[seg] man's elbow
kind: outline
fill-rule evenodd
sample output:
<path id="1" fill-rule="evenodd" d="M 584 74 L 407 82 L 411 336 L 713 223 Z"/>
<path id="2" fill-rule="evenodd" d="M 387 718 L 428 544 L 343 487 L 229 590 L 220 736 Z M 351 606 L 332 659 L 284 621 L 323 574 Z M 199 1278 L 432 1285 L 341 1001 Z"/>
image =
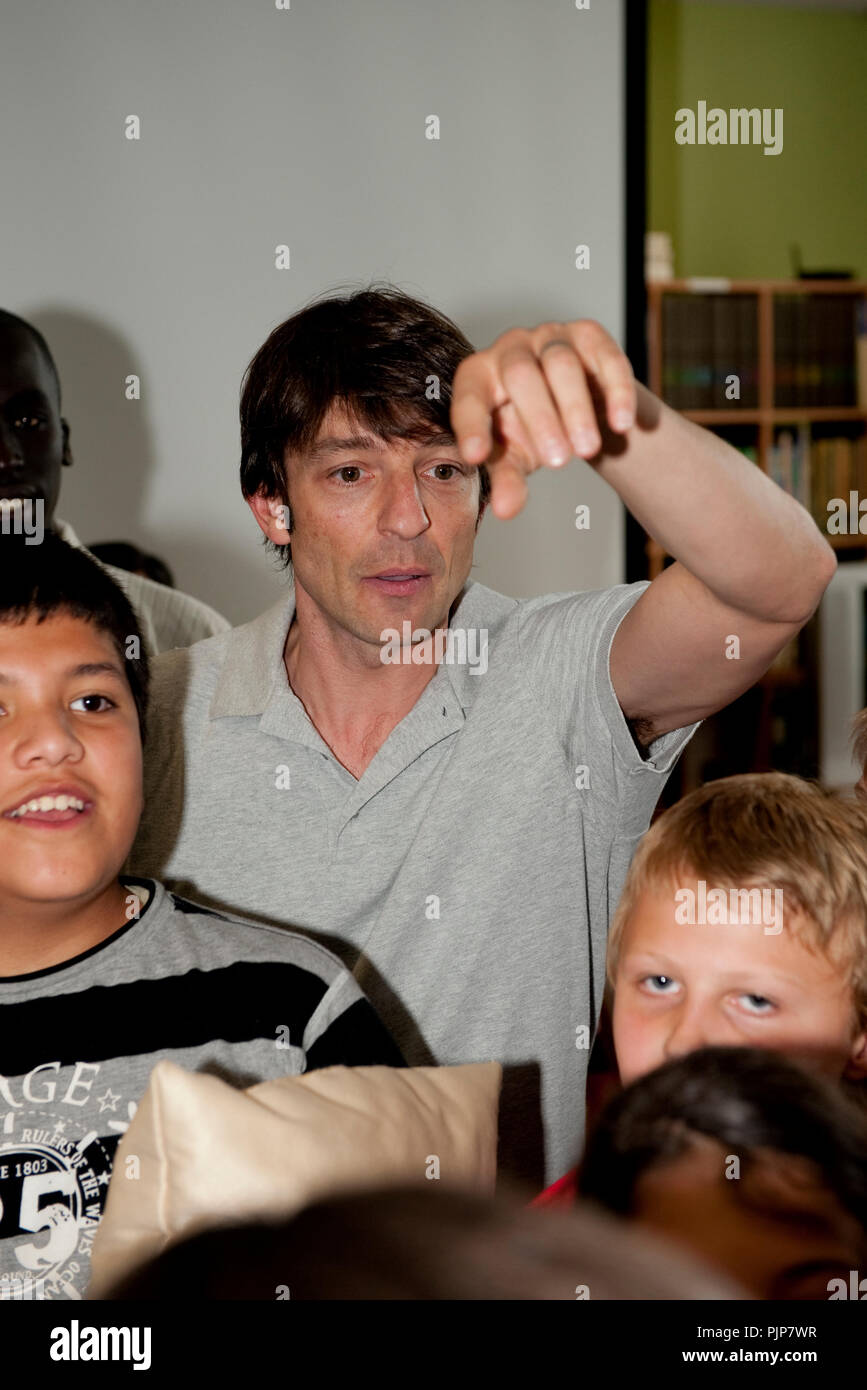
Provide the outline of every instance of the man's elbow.
<path id="1" fill-rule="evenodd" d="M 773 621 L 791 624 L 799 629 L 805 625 L 814 614 L 837 568 L 837 555 L 824 537 L 817 533 L 814 544 L 805 556 L 802 552 L 793 564 L 790 585 L 787 592 L 781 598 L 778 612 L 773 615 Z"/>
<path id="2" fill-rule="evenodd" d="M 836 552 L 824 537 L 819 536 L 815 554 L 815 560 L 809 571 L 809 589 L 806 608 L 802 621 L 807 622 L 817 608 L 837 569 L 838 563 Z"/>

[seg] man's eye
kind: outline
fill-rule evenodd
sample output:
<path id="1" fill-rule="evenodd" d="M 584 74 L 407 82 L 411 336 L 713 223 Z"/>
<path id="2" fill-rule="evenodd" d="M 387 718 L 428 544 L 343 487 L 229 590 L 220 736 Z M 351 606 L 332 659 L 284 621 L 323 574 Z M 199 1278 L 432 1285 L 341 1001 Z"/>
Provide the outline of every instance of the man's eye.
<path id="1" fill-rule="evenodd" d="M 741 1001 L 746 1001 L 746 1011 L 756 1015 L 764 1014 L 774 1009 L 775 1005 L 766 997 L 755 994 L 744 994 L 737 997 Z"/>
<path id="2" fill-rule="evenodd" d="M 13 425 L 15 429 L 35 428 L 45 421 L 46 417 L 38 415 L 29 415 L 19 416 L 13 420 Z"/>
<path id="3" fill-rule="evenodd" d="M 338 476 L 339 481 L 347 485 L 351 485 L 358 481 L 358 477 L 348 478 L 341 476 L 348 473 L 360 476 L 361 470 L 359 466 L 355 465 L 346 465 L 336 470 L 336 474 L 331 476 Z"/>
<path id="4" fill-rule="evenodd" d="M 677 982 L 671 977 L 659 974 L 645 977 L 639 983 L 653 994 L 661 994 L 673 992 L 671 987 L 676 986 Z"/>
<path id="5" fill-rule="evenodd" d="M 72 702 L 71 708 L 75 709 L 78 706 L 87 706 L 80 712 L 105 712 L 106 709 L 116 708 L 115 702 L 104 696 L 94 694 L 82 696 Z"/>
<path id="6" fill-rule="evenodd" d="M 454 474 L 461 471 L 455 463 L 443 462 L 432 465 L 432 470 L 447 470 L 447 477 L 442 477 L 438 480 L 445 481 L 450 481 Z"/>

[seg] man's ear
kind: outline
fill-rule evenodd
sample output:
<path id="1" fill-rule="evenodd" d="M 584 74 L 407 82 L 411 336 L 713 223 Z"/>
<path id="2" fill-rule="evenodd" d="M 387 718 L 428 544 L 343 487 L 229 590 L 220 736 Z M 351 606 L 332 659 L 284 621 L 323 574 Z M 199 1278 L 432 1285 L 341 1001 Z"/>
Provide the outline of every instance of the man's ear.
<path id="1" fill-rule="evenodd" d="M 73 458 L 70 446 L 70 428 L 66 419 L 62 417 L 60 421 L 62 434 L 62 456 L 61 461 L 63 466 L 72 466 L 73 462 Z"/>
<path id="2" fill-rule="evenodd" d="M 867 1025 L 857 1033 L 851 1045 L 850 1054 L 844 1073 L 846 1079 L 857 1081 L 862 1080 L 867 1076 Z"/>
<path id="3" fill-rule="evenodd" d="M 288 545 L 292 525 L 291 512 L 288 504 L 276 497 L 268 497 L 260 492 L 245 498 L 261 530 L 272 543 L 278 546 Z"/>

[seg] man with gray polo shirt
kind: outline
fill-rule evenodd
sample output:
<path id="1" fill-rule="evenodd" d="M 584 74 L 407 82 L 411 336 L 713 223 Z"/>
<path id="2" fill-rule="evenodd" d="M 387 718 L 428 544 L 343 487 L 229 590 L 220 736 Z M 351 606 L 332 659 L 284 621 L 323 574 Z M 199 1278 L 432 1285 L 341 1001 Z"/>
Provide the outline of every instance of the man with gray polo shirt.
<path id="1" fill-rule="evenodd" d="M 833 570 L 833 554 L 804 510 L 729 446 L 671 411 L 634 381 L 627 359 L 601 326 L 588 320 L 511 330 L 480 353 L 438 312 L 396 291 L 368 290 L 315 303 L 276 329 L 250 364 L 242 397 L 242 489 L 267 539 L 292 561 L 294 583 L 287 596 L 250 624 L 157 659 L 153 687 L 153 735 L 146 751 L 146 810 L 129 865 L 206 904 L 307 931 L 344 958 L 412 1065 L 498 1059 L 505 1067 L 500 1144 L 501 1172 L 539 1186 L 566 1171 L 580 1151 L 587 1059 L 602 1001 L 607 928 L 633 850 L 676 759 L 699 722 L 752 684 L 814 610 Z M 572 450 L 591 462 L 676 559 L 654 582 L 516 601 L 469 580 L 474 538 L 488 499 L 502 520 L 521 510 L 529 472 L 566 461 Z M 479 637 L 456 650 L 485 652 L 485 664 L 444 658 L 433 637 L 443 629 Z M 400 661 L 386 655 L 386 643 L 411 623 Z"/>

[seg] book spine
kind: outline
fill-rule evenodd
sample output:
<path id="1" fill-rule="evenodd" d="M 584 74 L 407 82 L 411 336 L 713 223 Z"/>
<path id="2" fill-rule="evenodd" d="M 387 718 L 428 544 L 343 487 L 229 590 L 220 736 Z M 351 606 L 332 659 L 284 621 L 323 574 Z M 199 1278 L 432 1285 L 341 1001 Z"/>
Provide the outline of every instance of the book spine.
<path id="1" fill-rule="evenodd" d="M 808 402 L 806 363 L 807 340 L 806 325 L 806 295 L 799 295 L 794 297 L 792 309 L 793 327 L 793 342 L 792 399 L 791 404 L 797 406 L 806 406 Z"/>
<path id="2" fill-rule="evenodd" d="M 781 295 L 774 297 L 774 407 L 789 407 L 795 404 L 794 395 L 794 306 L 792 296 Z"/>
<path id="3" fill-rule="evenodd" d="M 758 300 L 756 295 L 744 294 L 736 297 L 734 314 L 735 322 L 736 353 L 741 377 L 741 406 L 745 409 L 756 409 L 758 405 Z"/>
<path id="4" fill-rule="evenodd" d="M 797 499 L 806 510 L 810 510 L 811 490 L 811 439 L 809 426 L 803 422 L 799 427 L 798 435 L 799 455 L 799 479 L 796 494 Z"/>
<path id="5" fill-rule="evenodd" d="M 861 297 L 856 300 L 855 311 L 855 369 L 856 381 L 855 398 L 860 409 L 867 411 L 867 298 Z"/>
<path id="6" fill-rule="evenodd" d="M 712 333 L 713 382 L 712 407 L 723 408 L 731 404 L 735 409 L 743 407 L 744 385 L 742 365 L 739 356 L 737 302 L 733 297 L 725 295 L 714 295 L 711 301 Z M 727 379 L 733 375 L 738 378 L 740 385 L 738 398 L 727 398 Z"/>

